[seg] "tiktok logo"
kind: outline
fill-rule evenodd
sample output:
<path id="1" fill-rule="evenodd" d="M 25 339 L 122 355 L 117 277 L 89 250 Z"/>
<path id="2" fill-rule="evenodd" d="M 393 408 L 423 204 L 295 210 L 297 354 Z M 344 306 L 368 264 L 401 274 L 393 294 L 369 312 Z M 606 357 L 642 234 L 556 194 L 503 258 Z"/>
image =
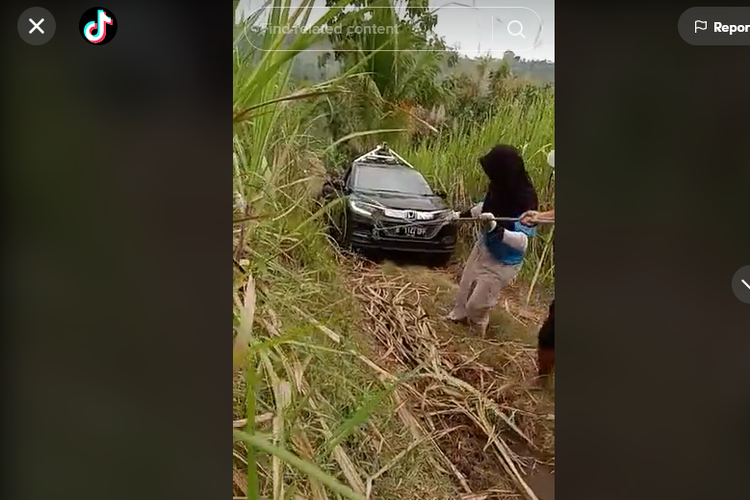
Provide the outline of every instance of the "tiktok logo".
<path id="1" fill-rule="evenodd" d="M 104 45 L 114 38 L 117 31 L 117 23 L 115 17 L 110 10 L 100 7 L 96 7 L 88 10 L 83 14 L 79 23 L 79 28 L 85 40 L 92 44 L 99 45 Z"/>

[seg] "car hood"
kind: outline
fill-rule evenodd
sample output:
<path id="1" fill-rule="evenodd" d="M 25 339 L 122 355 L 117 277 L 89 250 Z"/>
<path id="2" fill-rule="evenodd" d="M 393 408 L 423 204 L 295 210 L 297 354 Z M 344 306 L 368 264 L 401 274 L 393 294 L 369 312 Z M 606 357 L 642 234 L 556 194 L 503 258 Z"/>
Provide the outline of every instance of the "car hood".
<path id="1" fill-rule="evenodd" d="M 444 200 L 438 196 L 427 196 L 413 195 L 398 193 L 389 193 L 369 191 L 359 191 L 352 194 L 352 198 L 360 200 L 387 208 L 401 210 L 430 211 L 438 211 L 447 210 L 448 207 Z"/>

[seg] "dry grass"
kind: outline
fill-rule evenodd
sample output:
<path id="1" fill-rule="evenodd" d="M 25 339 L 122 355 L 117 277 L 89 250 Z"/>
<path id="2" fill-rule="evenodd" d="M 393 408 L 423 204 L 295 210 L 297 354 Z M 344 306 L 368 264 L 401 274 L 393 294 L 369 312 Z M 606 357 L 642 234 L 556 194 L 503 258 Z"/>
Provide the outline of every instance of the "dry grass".
<path id="1" fill-rule="evenodd" d="M 410 373 L 410 377 L 400 384 L 394 395 L 399 405 L 399 417 L 418 440 L 429 434 L 440 437 L 430 440 L 436 459 L 435 466 L 452 475 L 465 493 L 473 498 L 513 498 L 520 494 L 529 499 L 538 498 L 527 484 L 525 473 L 539 463 L 549 467 L 554 465 L 554 420 L 552 394 L 531 389 L 535 368 L 533 344 L 527 343 L 535 334 L 543 314 L 541 306 L 526 308 L 517 299 L 523 292 L 517 289 L 506 295 L 503 306 L 493 316 L 493 327 L 490 332 L 502 337 L 494 340 L 471 338 L 467 329 L 445 322 L 441 317 L 454 288 L 452 276 L 421 268 L 380 267 L 352 260 L 348 280 L 366 315 L 360 326 L 369 338 L 370 350 L 378 355 L 373 362 L 391 373 Z M 380 375 L 394 379 L 395 375 Z"/>
<path id="2" fill-rule="evenodd" d="M 260 283 L 258 287 L 259 302 L 255 316 L 255 339 L 266 348 L 250 347 L 261 359 L 257 371 L 256 404 L 252 421 L 255 433 L 265 437 L 310 464 L 315 464 L 330 477 L 334 477 L 362 498 L 402 500 L 431 498 L 445 500 L 457 498 L 451 482 L 421 460 L 428 440 L 441 437 L 427 435 L 418 439 L 393 416 L 398 410 L 388 397 L 393 393 L 392 375 L 361 353 L 352 339 L 352 319 L 357 317 L 353 297 L 332 306 L 315 308 L 307 304 L 301 307 L 291 303 L 283 310 L 285 293 L 275 293 Z M 333 498 L 330 488 L 311 475 L 287 466 L 269 454 L 259 453 L 255 455 L 259 479 L 259 491 L 267 498 L 302 498 L 315 500 Z M 235 498 L 251 497 L 247 482 L 248 448 L 243 442 L 234 442 L 233 490 Z M 240 429 L 248 425 L 247 390 L 246 377 L 236 374 L 233 383 L 233 428 Z M 314 310 L 321 320 L 314 319 L 306 310 Z M 333 298 L 336 290 L 329 290 L 328 297 Z M 244 303 L 236 296 L 237 305 Z"/>
<path id="3" fill-rule="evenodd" d="M 540 466 L 547 477 L 554 465 L 554 394 L 530 387 L 535 368 L 533 340 L 545 310 L 543 301 L 524 306 L 525 289 L 512 287 L 493 316 L 489 339 L 472 338 L 466 328 L 452 325 L 441 318 L 454 294 L 456 271 L 442 272 L 416 267 L 377 266 L 354 258 L 341 258 L 342 288 L 348 291 L 349 300 L 340 303 L 341 319 L 316 320 L 295 305 L 286 312 L 315 331 L 299 341 L 316 348 L 312 351 L 285 344 L 283 332 L 297 328 L 293 323 L 282 323 L 268 299 L 272 292 L 260 286 L 259 291 L 264 300 L 254 318 L 264 343 L 276 339 L 258 370 L 266 373 L 264 390 L 259 394 L 254 419 L 254 431 L 286 446 L 301 459 L 318 465 L 363 498 L 383 500 L 461 499 L 474 500 L 537 498 L 529 486 L 529 471 Z M 270 456 L 257 455 L 261 491 L 272 499 L 289 492 L 293 498 L 328 499 L 331 491 L 313 477 L 298 472 Z M 246 472 L 247 447 L 238 441 L 234 448 L 234 497 L 247 497 Z M 234 386 L 235 429 L 246 426 L 244 378 L 235 375 Z M 346 384 L 330 378 L 335 372 L 346 378 L 351 387 L 360 387 L 364 396 L 355 396 L 356 391 L 331 393 L 331 386 L 340 391 Z M 341 405 L 358 408 L 356 412 L 344 412 Z M 342 428 L 353 419 L 352 428 L 342 434 Z M 364 411 L 361 422 L 351 415 Z"/>

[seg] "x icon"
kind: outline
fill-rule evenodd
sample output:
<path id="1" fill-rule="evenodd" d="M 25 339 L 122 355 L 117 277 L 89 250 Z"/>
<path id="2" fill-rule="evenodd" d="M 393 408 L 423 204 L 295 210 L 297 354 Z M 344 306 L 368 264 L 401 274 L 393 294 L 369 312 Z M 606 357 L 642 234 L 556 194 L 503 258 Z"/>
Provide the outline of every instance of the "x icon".
<path id="1" fill-rule="evenodd" d="M 33 19 L 30 18 L 29 20 L 33 26 L 29 33 L 30 34 L 36 30 L 40 31 L 43 35 L 44 34 L 44 30 L 42 30 L 40 26 L 44 21 L 43 17 L 38 23 L 35 23 Z"/>

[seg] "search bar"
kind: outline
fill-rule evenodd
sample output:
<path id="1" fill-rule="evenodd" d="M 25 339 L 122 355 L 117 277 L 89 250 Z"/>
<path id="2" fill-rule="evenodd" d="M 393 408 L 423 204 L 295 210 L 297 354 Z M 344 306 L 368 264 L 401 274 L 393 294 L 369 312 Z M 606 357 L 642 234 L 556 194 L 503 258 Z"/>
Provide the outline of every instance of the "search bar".
<path id="1" fill-rule="evenodd" d="M 505 51 L 520 53 L 532 50 L 543 42 L 543 35 L 548 38 L 544 43 L 551 43 L 552 36 L 545 33 L 544 24 L 539 14 L 532 9 L 525 7 L 498 7 L 462 5 L 451 4 L 434 8 L 440 20 L 434 30 L 438 35 L 445 38 L 449 46 L 446 50 L 452 50 L 455 40 L 460 37 L 461 50 L 466 53 L 476 50 L 478 56 L 490 52 L 496 57 L 501 57 Z M 386 6 L 369 6 L 361 8 L 370 12 L 369 16 L 351 19 L 335 24 L 315 25 L 331 8 L 323 6 L 310 7 L 310 17 L 303 22 L 300 18 L 295 24 L 287 26 L 277 26 L 270 23 L 271 13 L 277 6 L 262 6 L 240 16 L 244 37 L 244 42 L 259 50 L 265 50 L 259 42 L 268 30 L 273 34 L 282 33 L 290 39 L 301 34 L 310 33 L 326 37 L 332 34 L 348 37 L 379 35 L 396 36 L 403 28 L 401 21 L 390 16 L 377 16 L 378 9 L 392 9 Z M 394 46 L 379 49 L 384 52 L 408 51 L 413 52 L 433 52 L 433 48 L 418 49 Z M 329 52 L 332 48 L 321 45 L 306 50 L 310 52 Z M 361 49 L 354 47 L 348 49 L 340 48 L 336 50 L 356 52 Z M 283 46 L 272 50 L 284 52 L 293 49 Z"/>
<path id="2" fill-rule="evenodd" d="M 683 12 L 678 21 L 678 31 L 683 40 L 691 45 L 706 46 L 735 46 L 750 45 L 750 7 L 693 7 Z"/>

